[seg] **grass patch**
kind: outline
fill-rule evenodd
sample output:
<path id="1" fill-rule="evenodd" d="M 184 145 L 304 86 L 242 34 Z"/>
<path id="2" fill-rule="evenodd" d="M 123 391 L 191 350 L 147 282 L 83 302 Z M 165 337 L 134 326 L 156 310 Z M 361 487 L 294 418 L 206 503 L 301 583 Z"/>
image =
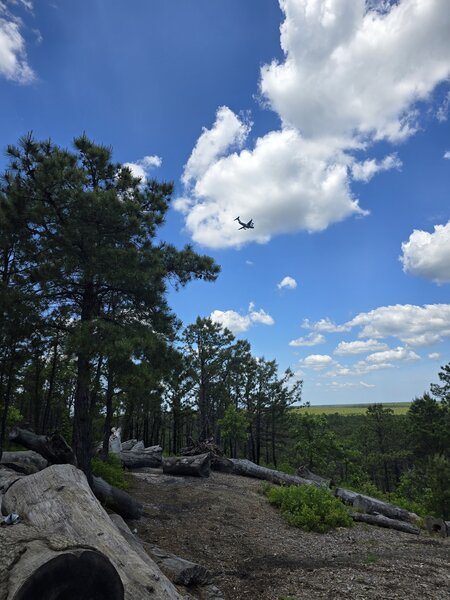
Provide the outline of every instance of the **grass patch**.
<path id="1" fill-rule="evenodd" d="M 333 496 L 329 490 L 310 485 L 302 486 L 271 486 L 265 493 L 270 503 L 280 509 L 282 515 L 290 525 L 309 531 L 324 533 L 336 527 L 351 527 L 354 523 L 348 511 L 338 498 Z"/>
<path id="2" fill-rule="evenodd" d="M 91 460 L 91 466 L 93 475 L 100 477 L 113 486 L 125 490 L 129 487 L 124 475 L 124 472 L 120 458 L 113 454 L 109 454 L 105 462 L 96 457 Z"/>
<path id="3" fill-rule="evenodd" d="M 306 407 L 298 409 L 304 413 L 315 415 L 322 414 L 326 415 L 337 414 L 345 416 L 356 415 L 366 415 L 369 404 L 355 404 L 353 405 L 322 405 Z M 392 409 L 394 415 L 402 415 L 406 414 L 412 402 L 401 402 L 397 403 L 393 402 L 394 403 L 382 403 L 383 408 L 388 408 Z"/>

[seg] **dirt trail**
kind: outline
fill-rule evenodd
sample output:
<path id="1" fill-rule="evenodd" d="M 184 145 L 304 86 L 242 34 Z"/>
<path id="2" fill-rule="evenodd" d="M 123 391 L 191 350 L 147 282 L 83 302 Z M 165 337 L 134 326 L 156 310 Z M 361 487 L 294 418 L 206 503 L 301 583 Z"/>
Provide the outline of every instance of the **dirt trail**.
<path id="1" fill-rule="evenodd" d="M 215 583 L 229 600 L 251 599 L 258 600 L 342 599 L 349 600 L 450 600 L 450 539 L 433 538 L 425 534 L 417 536 L 361 524 L 349 529 L 340 528 L 327 534 L 308 533 L 288 526 L 261 493 L 261 482 L 253 479 L 214 472 L 206 479 L 167 476 L 156 470 L 144 469 L 129 476 L 130 492 L 145 504 L 145 517 L 133 524 L 141 538 L 179 556 L 206 566 L 213 574 Z"/>

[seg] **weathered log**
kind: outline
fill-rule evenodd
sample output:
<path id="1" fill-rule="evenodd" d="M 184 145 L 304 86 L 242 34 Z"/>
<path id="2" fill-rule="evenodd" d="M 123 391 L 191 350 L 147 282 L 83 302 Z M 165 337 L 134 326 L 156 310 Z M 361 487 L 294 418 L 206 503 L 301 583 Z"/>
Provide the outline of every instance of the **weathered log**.
<path id="1" fill-rule="evenodd" d="M 233 473 L 234 467 L 233 462 L 229 458 L 217 456 L 211 456 L 211 469 L 217 471 L 225 473 Z"/>
<path id="2" fill-rule="evenodd" d="M 0 461 L 0 465 L 8 466 L 14 470 L 26 474 L 31 474 L 39 471 L 48 466 L 48 461 L 39 454 L 31 450 L 26 451 L 8 452 L 6 451 L 2 453 L 2 457 Z"/>
<path id="3" fill-rule="evenodd" d="M 415 514 L 395 505 L 387 503 L 372 497 L 367 496 L 348 490 L 341 488 L 337 488 L 335 491 L 335 495 L 345 503 L 353 506 L 356 512 L 364 512 L 370 514 L 380 514 L 389 518 L 414 523 L 420 522 L 420 518 Z"/>
<path id="4" fill-rule="evenodd" d="M 312 472 L 305 466 L 300 466 L 297 470 L 296 475 L 302 477 L 311 481 L 314 481 L 323 487 L 331 488 L 331 478 L 325 478 Z"/>
<path id="5" fill-rule="evenodd" d="M 200 454 L 202 455 L 164 458 L 162 462 L 163 473 L 174 475 L 208 477 L 210 473 L 210 453 Z"/>
<path id="6" fill-rule="evenodd" d="M 59 465 L 64 458 L 69 458 L 68 464 L 74 464 L 75 458 L 72 450 L 65 440 L 59 433 L 55 433 L 50 436 L 40 436 L 29 430 L 17 428 L 13 429 L 13 436 L 15 441 L 30 449 L 34 450 L 46 458 L 50 462 L 55 459 Z M 109 484 L 99 477 L 93 477 L 93 482 L 92 486 L 94 493 L 101 502 L 126 518 L 138 519 L 142 513 L 142 506 L 131 497 L 128 493 Z M 61 452 L 57 451 L 61 448 Z"/>
<path id="7" fill-rule="evenodd" d="M 275 470 L 262 467 L 246 459 L 230 459 L 234 465 L 233 474 L 241 475 L 266 480 L 272 483 L 282 485 L 312 485 L 319 486 L 319 483 L 295 475 L 291 475 Z"/>
<path id="8" fill-rule="evenodd" d="M 154 545 L 145 542 L 136 537 L 130 530 L 128 526 L 122 518 L 118 515 L 113 514 L 109 516 L 131 547 L 142 556 L 144 560 L 150 556 L 172 582 L 176 584 L 185 586 L 198 585 L 203 586 L 212 583 L 212 578 L 211 574 L 205 567 L 181 558 Z"/>
<path id="9" fill-rule="evenodd" d="M 132 450 L 120 452 L 119 456 L 122 462 L 123 466 L 130 470 L 145 467 L 157 468 L 161 467 L 162 461 L 162 447 L 157 446 L 154 451 L 150 450 L 136 451 Z"/>
<path id="10" fill-rule="evenodd" d="M 219 446 L 214 442 L 214 438 L 208 438 L 210 439 L 195 442 L 191 439 L 190 445 L 181 449 L 179 454 L 182 456 L 191 456 L 203 454 L 209 452 L 213 456 L 223 456 L 223 452 Z"/>
<path id="11" fill-rule="evenodd" d="M 141 600 L 181 600 L 179 593 L 150 558 L 145 561 L 126 542 L 93 494 L 83 473 L 71 465 L 54 465 L 36 474 L 20 478 L 10 486 L 3 497 L 4 509 L 9 512 L 17 512 L 23 520 L 22 524 L 0 529 L 2 542 L 8 539 L 10 553 L 3 562 L 5 543 L 0 544 L 0 600 L 33 600 L 37 598 L 63 598 L 70 600 L 81 598 Z M 18 544 L 17 537 L 21 535 L 23 540 Z"/>
<path id="12" fill-rule="evenodd" d="M 447 527 L 447 522 L 442 519 L 431 516 L 426 516 L 424 522 L 425 527 L 427 531 L 431 534 L 438 535 L 442 537 L 446 537 L 449 535 L 449 531 Z"/>
<path id="13" fill-rule="evenodd" d="M 92 489 L 95 495 L 100 502 L 115 512 L 128 519 L 139 519 L 142 515 L 143 509 L 143 505 L 135 500 L 131 495 L 124 491 L 111 485 L 101 478 L 99 477 L 93 476 L 93 480 Z"/>
<path id="14" fill-rule="evenodd" d="M 388 528 L 416 535 L 420 534 L 420 528 L 408 522 L 396 519 L 389 518 L 380 514 L 371 514 L 355 512 L 351 514 L 353 520 L 370 524 L 386 528 Z"/>
<path id="15" fill-rule="evenodd" d="M 23 446 L 28 449 L 36 452 L 46 459 L 50 464 L 69 464 L 76 465 L 76 460 L 72 449 L 57 431 L 48 436 L 42 435 L 38 435 L 30 430 L 16 427 L 11 430 L 9 437 L 9 441 Z"/>
<path id="16" fill-rule="evenodd" d="M 121 443 L 121 450 L 131 450 L 133 447 L 138 441 L 137 439 L 131 439 Z"/>

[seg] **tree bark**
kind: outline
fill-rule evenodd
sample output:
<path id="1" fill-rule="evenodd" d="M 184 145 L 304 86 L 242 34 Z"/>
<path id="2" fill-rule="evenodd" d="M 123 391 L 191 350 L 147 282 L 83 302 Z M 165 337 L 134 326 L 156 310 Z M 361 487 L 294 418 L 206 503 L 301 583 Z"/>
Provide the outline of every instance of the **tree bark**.
<path id="1" fill-rule="evenodd" d="M 419 521 L 419 517 L 417 515 L 397 506 L 393 505 L 371 497 L 362 495 L 352 491 L 340 488 L 336 488 L 335 495 L 345 503 L 352 505 L 355 510 L 359 512 L 365 512 L 371 514 L 377 513 L 392 519 L 415 523 Z"/>
<path id="2" fill-rule="evenodd" d="M 9 441 L 23 446 L 38 453 L 47 460 L 50 464 L 69 464 L 76 465 L 76 461 L 74 453 L 72 449 L 61 435 L 56 432 L 48 436 L 44 435 L 38 435 L 32 431 L 22 428 L 16 427 L 11 430 L 9 437 Z"/>
<path id="3" fill-rule="evenodd" d="M 162 462 L 163 473 L 167 474 L 187 476 L 189 475 L 203 477 L 208 477 L 210 473 L 210 456 L 209 452 L 201 455 L 164 458 Z"/>
<path id="4" fill-rule="evenodd" d="M 162 461 L 162 448 L 159 446 L 154 446 L 154 450 L 151 448 L 140 451 L 121 451 L 119 455 L 124 466 L 128 469 L 135 469 L 145 467 L 157 468 L 161 467 Z"/>
<path id="5" fill-rule="evenodd" d="M 420 533 L 420 528 L 410 523 L 401 520 L 389 518 L 380 514 L 371 514 L 355 512 L 351 514 L 353 520 L 370 524 L 386 528 L 388 528 L 412 534 L 419 535 Z"/>
<path id="6" fill-rule="evenodd" d="M 297 475 L 312 481 L 316 482 L 324 487 L 331 488 L 331 479 L 322 477 L 314 473 L 304 466 L 302 466 L 297 469 Z"/>
<path id="7" fill-rule="evenodd" d="M 246 459 L 230 459 L 234 465 L 233 474 L 242 475 L 269 481 L 270 482 L 281 485 L 310 485 L 321 486 L 317 482 L 295 475 L 291 475 L 275 470 L 262 467 Z"/>
<path id="8" fill-rule="evenodd" d="M 199 585 L 203 586 L 211 583 L 212 577 L 210 572 L 205 567 L 179 557 L 156 546 L 142 541 L 133 534 L 123 519 L 118 515 L 111 514 L 110 517 L 131 547 L 145 559 L 150 556 L 172 582 L 176 584 L 186 586 L 195 585 Z"/>
<path id="9" fill-rule="evenodd" d="M 71 448 L 67 444 L 63 437 L 59 434 L 55 433 L 50 436 L 39 436 L 33 432 L 25 429 L 18 428 L 14 428 L 10 434 L 10 440 L 20 444 L 29 449 L 37 452 L 52 464 L 75 464 L 75 458 Z M 126 518 L 139 518 L 142 513 L 142 506 L 137 502 L 126 492 L 112 486 L 99 477 L 92 477 L 91 486 L 98 499 L 113 510 Z"/>
<path id="10" fill-rule="evenodd" d="M 150 558 L 145 562 L 125 541 L 105 511 L 94 497 L 83 473 L 71 465 L 54 465 L 34 475 L 20 478 L 10 485 L 3 497 L 3 510 L 17 512 L 23 520 L 23 525 L 0 529 L 0 600 L 32 600 L 45 597 L 64 598 L 68 600 L 94 597 L 98 600 L 181 600 L 179 593 Z"/>
<path id="11" fill-rule="evenodd" d="M 48 466 L 48 461 L 39 454 L 31 450 L 26 451 L 10 452 L 4 452 L 0 461 L 0 464 L 4 466 L 25 474 L 31 474 L 40 471 Z"/>

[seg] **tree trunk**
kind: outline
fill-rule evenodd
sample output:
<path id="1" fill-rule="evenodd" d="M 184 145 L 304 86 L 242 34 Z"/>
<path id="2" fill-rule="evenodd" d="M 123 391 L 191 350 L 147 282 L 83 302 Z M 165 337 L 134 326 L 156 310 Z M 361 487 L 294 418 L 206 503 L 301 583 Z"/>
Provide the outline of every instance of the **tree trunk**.
<path id="1" fill-rule="evenodd" d="M 397 506 L 393 505 L 371 497 L 362 495 L 352 491 L 340 488 L 336 488 L 335 495 L 345 503 L 352 505 L 355 510 L 373 514 L 375 513 L 383 515 L 391 519 L 405 521 L 415 523 L 419 521 L 419 517 L 417 515 Z"/>
<path id="2" fill-rule="evenodd" d="M 49 420 L 51 400 L 52 398 L 56 373 L 58 355 L 59 337 L 59 332 L 56 336 L 53 348 L 53 353 L 51 370 L 49 380 L 49 386 L 47 391 L 42 419 L 41 431 L 45 433 L 47 429 Z"/>
<path id="3" fill-rule="evenodd" d="M 101 478 L 93 475 L 92 489 L 97 499 L 109 508 L 123 517 L 129 519 L 138 519 L 142 516 L 143 506 L 133 498 L 130 494 L 111 485 Z"/>
<path id="4" fill-rule="evenodd" d="M 164 458 L 162 462 L 163 473 L 175 475 L 189 475 L 203 477 L 208 477 L 210 473 L 210 453 L 200 454 L 201 455 Z"/>
<path id="5" fill-rule="evenodd" d="M 246 459 L 230 459 L 234 466 L 233 470 L 233 474 L 242 475 L 269 481 L 270 482 L 281 485 L 306 485 L 304 484 L 320 486 L 317 482 L 309 480 L 299 476 L 291 475 L 278 471 L 262 467 Z"/>
<path id="6" fill-rule="evenodd" d="M 27 448 L 36 452 L 53 464 L 75 464 L 75 458 L 72 450 L 67 444 L 62 436 L 58 433 L 54 433 L 50 436 L 38 436 L 33 432 L 19 428 L 14 428 L 10 434 L 10 440 L 20 444 Z M 106 483 L 102 478 L 94 477 L 91 482 L 91 486 L 95 494 L 101 501 L 126 518 L 139 518 L 142 513 L 142 506 L 137 502 L 127 493 Z"/>
<path id="7" fill-rule="evenodd" d="M 132 451 L 134 450 L 126 451 L 121 451 L 119 455 L 123 465 L 128 469 L 135 469 L 145 467 L 157 468 L 161 467 L 162 461 L 162 449 L 160 446 L 156 446 L 154 451 Z"/>
<path id="8" fill-rule="evenodd" d="M 212 577 L 210 572 L 205 567 L 179 557 L 156 546 L 142 541 L 133 534 L 123 519 L 118 515 L 112 515 L 110 517 L 131 547 L 145 559 L 150 556 L 172 582 L 176 584 L 186 586 L 195 585 L 199 585 L 203 586 L 211 583 Z"/>
<path id="9" fill-rule="evenodd" d="M 25 474 L 31 474 L 40 471 L 48 466 L 48 461 L 39 454 L 31 450 L 26 451 L 10 452 L 4 452 L 0 461 L 0 463 L 6 467 Z"/>
<path id="10" fill-rule="evenodd" d="M 416 535 L 420 534 L 420 529 L 416 526 L 401 520 L 389 518 L 380 514 L 370 514 L 357 512 L 351 514 L 353 520 L 370 524 L 386 528 L 388 528 Z"/>
<path id="11" fill-rule="evenodd" d="M 17 512 L 24 520 L 24 525 L 0 529 L 2 556 L 0 567 L 0 600 L 34 600 L 38 598 L 63 598 L 67 600 L 78 600 L 82 598 L 94 598 L 98 600 L 181 600 L 180 594 L 149 557 L 146 562 L 128 545 L 105 511 L 94 497 L 82 472 L 70 465 L 54 465 L 36 474 L 21 478 L 10 484 L 3 498 L 4 510 Z"/>
<path id="12" fill-rule="evenodd" d="M 9 437 L 9 441 L 23 446 L 28 449 L 36 452 L 46 459 L 50 464 L 69 464 L 76 465 L 76 460 L 74 454 L 71 448 L 60 434 L 56 432 L 48 436 L 44 435 L 37 435 L 32 431 L 22 428 L 16 427 L 11 430 Z"/>

